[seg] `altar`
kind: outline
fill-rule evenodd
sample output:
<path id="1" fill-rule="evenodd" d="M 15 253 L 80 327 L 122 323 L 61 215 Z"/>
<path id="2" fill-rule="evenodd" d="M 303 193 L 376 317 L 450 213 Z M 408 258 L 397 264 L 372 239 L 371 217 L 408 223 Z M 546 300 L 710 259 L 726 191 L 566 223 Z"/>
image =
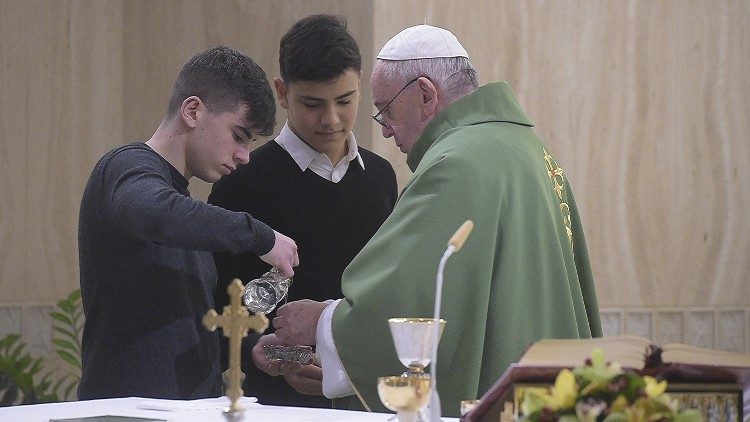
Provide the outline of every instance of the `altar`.
<path id="1" fill-rule="evenodd" d="M 190 401 L 168 400 L 159 400 L 134 397 L 124 398 L 81 401 L 7 407 L 0 408 L 0 421 L 45 422 L 75 418 L 82 418 L 98 416 L 124 416 L 134 418 L 145 418 L 140 422 L 153 421 L 206 422 L 228 422 L 221 409 L 230 403 L 227 397 Z M 243 418 L 235 421 L 341 421 L 362 422 L 373 421 L 384 422 L 394 417 L 394 413 L 376 413 L 344 410 L 270 406 L 247 402 L 243 400 L 240 404 L 244 407 Z M 443 421 L 458 421 L 458 418 L 442 418 Z M 126 418 L 117 422 L 127 422 Z"/>

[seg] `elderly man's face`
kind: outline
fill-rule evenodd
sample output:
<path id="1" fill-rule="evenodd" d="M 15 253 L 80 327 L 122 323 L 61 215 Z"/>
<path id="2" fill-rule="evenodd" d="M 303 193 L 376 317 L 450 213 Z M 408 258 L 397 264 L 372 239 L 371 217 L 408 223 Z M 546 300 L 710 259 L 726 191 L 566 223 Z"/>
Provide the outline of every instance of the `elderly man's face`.
<path id="1" fill-rule="evenodd" d="M 381 126 L 383 137 L 388 138 L 393 137 L 398 148 L 404 153 L 409 153 L 428 121 L 422 115 L 420 105 L 420 95 L 419 81 L 397 81 L 393 82 L 384 77 L 377 64 L 371 79 L 371 87 L 374 104 L 380 113 L 379 117 L 382 122 Z"/>

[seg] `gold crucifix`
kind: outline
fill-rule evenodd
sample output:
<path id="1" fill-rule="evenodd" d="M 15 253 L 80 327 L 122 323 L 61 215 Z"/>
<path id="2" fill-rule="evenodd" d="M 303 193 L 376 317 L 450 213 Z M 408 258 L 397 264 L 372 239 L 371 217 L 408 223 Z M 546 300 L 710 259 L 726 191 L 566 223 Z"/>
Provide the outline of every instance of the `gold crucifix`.
<path id="1" fill-rule="evenodd" d="M 225 306 L 222 314 L 218 315 L 214 309 L 209 310 L 203 318 L 202 323 L 209 331 L 213 331 L 218 327 L 222 328 L 224 336 L 229 338 L 229 386 L 226 393 L 231 400 L 231 405 L 224 411 L 229 414 L 234 414 L 243 410 L 238 404 L 239 399 L 243 394 L 241 386 L 242 382 L 241 361 L 241 348 L 242 338 L 246 337 L 249 329 L 253 329 L 256 333 L 262 333 L 268 328 L 269 322 L 263 313 L 250 316 L 248 309 L 241 305 L 241 299 L 244 288 L 240 280 L 235 278 L 227 288 L 231 305 Z"/>

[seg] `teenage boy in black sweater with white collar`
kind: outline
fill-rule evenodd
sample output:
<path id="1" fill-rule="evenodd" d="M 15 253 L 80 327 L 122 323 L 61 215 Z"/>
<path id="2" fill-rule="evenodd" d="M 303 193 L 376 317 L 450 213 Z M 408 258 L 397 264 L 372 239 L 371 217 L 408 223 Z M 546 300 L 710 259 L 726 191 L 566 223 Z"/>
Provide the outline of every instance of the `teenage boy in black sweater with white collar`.
<path id="1" fill-rule="evenodd" d="M 208 202 L 231 210 L 247 212 L 295 239 L 299 249 L 300 263 L 289 291 L 289 300 L 309 299 L 319 301 L 342 296 L 340 281 L 343 270 L 377 230 L 393 209 L 397 196 L 395 173 L 386 160 L 357 145 L 352 129 L 355 123 L 360 95 L 361 56 L 356 42 L 347 31 L 345 21 L 338 16 L 314 15 L 297 21 L 280 41 L 280 76 L 273 81 L 279 103 L 287 112 L 287 122 L 277 137 L 250 153 L 250 165 L 241 167 L 214 185 Z M 331 407 L 331 401 L 315 390 L 296 392 L 283 378 L 270 376 L 254 366 L 249 352 L 259 336 L 250 334 L 243 348 L 243 370 L 247 375 L 243 388 L 246 395 L 258 397 L 260 403 L 265 404 L 317 407 Z M 215 257 L 219 278 L 215 299 L 218 308 L 227 303 L 226 286 L 236 276 L 245 282 L 258 277 L 271 267 L 249 254 L 216 253 Z M 226 369 L 226 353 L 222 353 L 223 365 Z M 264 341 L 272 341 L 276 336 L 267 336 Z"/>

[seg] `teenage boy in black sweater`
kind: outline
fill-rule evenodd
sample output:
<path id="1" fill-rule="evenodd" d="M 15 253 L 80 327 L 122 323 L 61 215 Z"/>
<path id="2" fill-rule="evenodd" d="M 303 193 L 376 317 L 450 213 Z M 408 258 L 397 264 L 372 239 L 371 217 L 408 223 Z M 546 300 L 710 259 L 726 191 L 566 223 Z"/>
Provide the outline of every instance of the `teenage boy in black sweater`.
<path id="1" fill-rule="evenodd" d="M 273 81 L 280 105 L 287 110 L 287 121 L 277 138 L 256 149 L 250 156 L 251 164 L 240 168 L 214 185 L 208 202 L 231 210 L 247 212 L 294 238 L 299 248 L 300 263 L 289 291 L 289 300 L 310 299 L 319 301 L 342 296 L 340 283 L 343 270 L 377 230 L 393 209 L 397 196 L 395 173 L 386 160 L 357 145 L 352 129 L 355 122 L 360 94 L 361 58 L 357 43 L 347 31 L 345 19 L 328 15 L 314 15 L 297 21 L 280 41 L 280 77 Z M 296 392 L 283 378 L 270 376 L 253 365 L 250 352 L 258 337 L 251 334 L 243 347 L 243 370 L 247 375 L 243 388 L 246 395 L 258 397 L 260 403 L 265 404 L 317 407 L 331 407 L 331 401 L 315 390 Z M 219 278 L 215 299 L 217 308 L 227 303 L 226 285 L 236 276 L 246 282 L 259 276 L 271 267 L 248 254 L 215 253 L 215 257 Z M 222 358 L 225 369 L 227 344 L 224 340 Z M 265 341 L 272 341 L 276 336 L 267 336 Z"/>
<path id="2" fill-rule="evenodd" d="M 187 184 L 193 176 L 210 183 L 229 173 L 240 163 L 247 163 L 250 143 L 259 135 L 269 136 L 275 124 L 275 106 L 272 92 L 262 69 L 250 58 L 226 47 L 219 46 L 196 55 L 181 70 L 173 87 L 167 112 L 159 127 L 146 143 L 136 142 L 111 150 L 95 165 L 83 195 L 79 221 L 80 280 L 85 321 L 83 336 L 82 375 L 78 392 L 80 399 L 89 399 L 133 396 L 176 399 L 194 399 L 222 395 L 218 335 L 208 331 L 201 325 L 201 318 L 213 305 L 213 293 L 217 279 L 211 252 L 223 250 L 251 253 L 292 276 L 297 257 L 295 242 L 244 212 L 233 212 L 192 199 Z"/>

